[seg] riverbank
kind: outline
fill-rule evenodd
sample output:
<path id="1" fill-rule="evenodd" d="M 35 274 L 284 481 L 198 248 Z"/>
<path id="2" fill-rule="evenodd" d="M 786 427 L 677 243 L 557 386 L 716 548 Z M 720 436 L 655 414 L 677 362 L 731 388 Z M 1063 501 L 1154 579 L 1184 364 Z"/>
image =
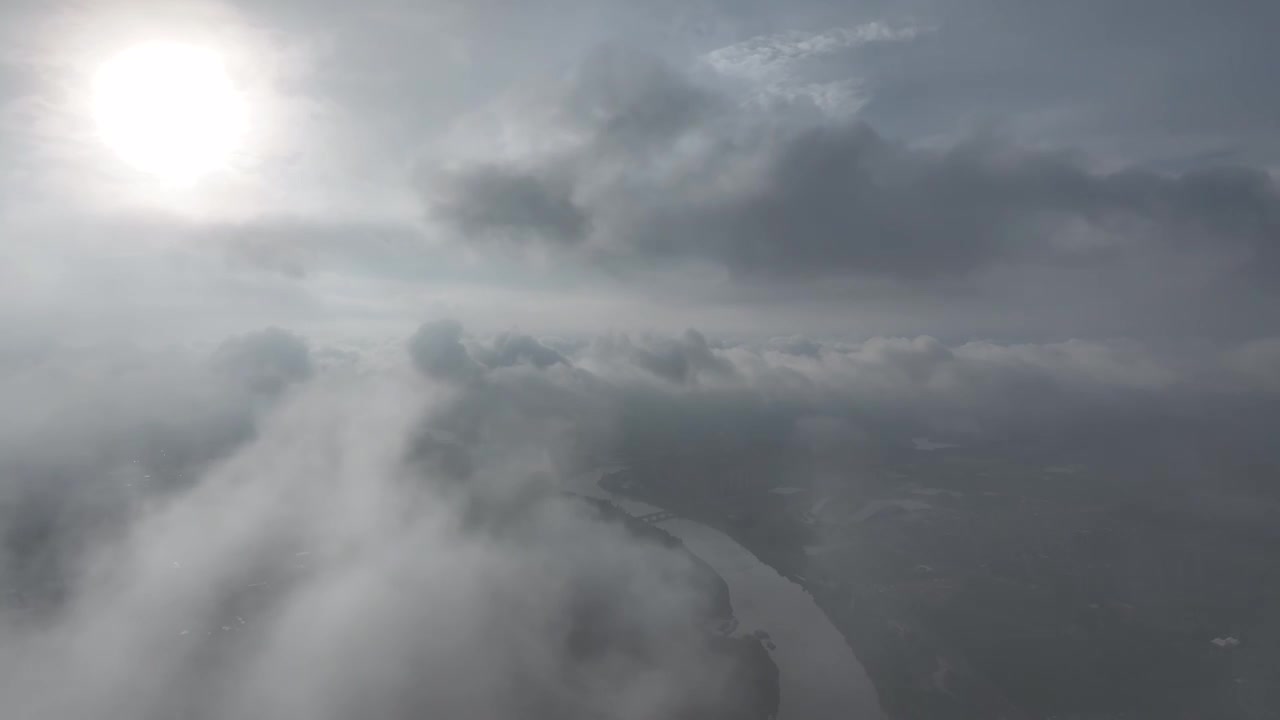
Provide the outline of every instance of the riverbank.
<path id="1" fill-rule="evenodd" d="M 874 684 L 836 626 L 801 585 L 779 573 L 725 533 L 696 521 L 679 518 L 660 519 L 661 528 L 679 539 L 695 555 L 712 567 L 728 586 L 737 623 L 736 637 L 760 631 L 767 633 L 771 655 L 779 670 L 781 698 L 779 720 L 849 720 L 877 720 L 886 718 Z M 578 479 L 570 489 L 576 493 L 608 501 L 634 517 L 665 517 L 661 508 L 608 491 L 598 485 L 599 473 Z"/>

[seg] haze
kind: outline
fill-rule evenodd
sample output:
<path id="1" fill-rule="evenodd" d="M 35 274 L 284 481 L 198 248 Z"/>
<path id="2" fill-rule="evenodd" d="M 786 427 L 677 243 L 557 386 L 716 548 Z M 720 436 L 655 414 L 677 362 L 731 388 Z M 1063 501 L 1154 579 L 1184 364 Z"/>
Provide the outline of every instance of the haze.
<path id="1" fill-rule="evenodd" d="M 1280 713 L 1280 189 L 1279 4 L 1258 1 L 826 0 L 476 0 L 8 0 L 0 13 L 0 716 L 19 720 L 445 718 L 1188 718 L 1256 720 Z"/>

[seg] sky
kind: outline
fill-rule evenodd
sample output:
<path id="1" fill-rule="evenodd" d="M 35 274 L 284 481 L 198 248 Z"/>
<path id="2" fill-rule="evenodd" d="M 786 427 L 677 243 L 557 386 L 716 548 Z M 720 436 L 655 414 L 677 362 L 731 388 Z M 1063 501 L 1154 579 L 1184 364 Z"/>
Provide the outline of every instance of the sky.
<path id="1" fill-rule="evenodd" d="M 533 503 L 555 479 L 629 452 L 655 457 L 688 444 L 778 471 L 845 474 L 878 445 L 929 435 L 948 443 L 1125 433 L 1180 493 L 1202 496 L 1219 459 L 1178 432 L 1258 453 L 1280 414 L 1280 105 L 1279 4 L 1262 0 L 1018 2 L 1011 0 L 656 0 L 634 1 L 10 0 L 0 17 L 0 497 L 4 587 L 51 609 L 44 620 L 0 623 L 0 690 L 32 718 L 153 717 L 240 717 L 245 703 L 267 703 L 279 718 L 344 717 L 372 692 L 405 714 L 429 706 L 456 716 L 516 717 L 539 701 L 553 717 L 648 717 L 720 670 L 681 638 L 691 601 L 679 557 L 647 548 L 560 503 Z M 158 41 L 214 51 L 245 114 L 244 132 L 216 170 L 182 183 L 132 168 L 95 126 L 95 76 L 119 52 Z M 648 587 L 641 603 L 602 593 L 661 643 L 666 659 L 625 688 L 548 650 L 572 600 L 564 587 Z M 268 630 L 204 655 L 171 643 L 173 634 L 219 627 L 249 580 L 293 565 L 296 552 L 315 552 L 316 561 L 273 600 Z M 512 657 L 565 673 L 536 682 L 505 664 Z M 439 682 L 423 690 L 403 667 L 437 662 Z M 368 637 L 342 630 L 357 618 L 378 617 Z M 353 646 L 369 664 L 353 672 L 338 656 Z"/>
<path id="2" fill-rule="evenodd" d="M 799 332 L 838 339 L 927 334 L 953 340 L 1058 341 L 1083 337 L 1248 339 L 1276 312 L 1275 90 L 1269 3 L 1145 3 L 823 3 L 404 3 L 381 0 L 356 8 L 328 2 L 12 3 L 6 7 L 5 107 L 6 327 L 31 335 L 45 322 L 83 338 L 216 337 L 272 323 L 302 329 L 409 331 L 426 313 L 447 314 L 487 330 L 588 334 L 602 328 L 680 332 L 689 327 L 754 338 Z M 216 47 L 248 107 L 249 132 L 227 171 L 178 189 L 123 166 L 97 139 L 85 108 L 91 74 L 113 53 L 156 36 Z"/>

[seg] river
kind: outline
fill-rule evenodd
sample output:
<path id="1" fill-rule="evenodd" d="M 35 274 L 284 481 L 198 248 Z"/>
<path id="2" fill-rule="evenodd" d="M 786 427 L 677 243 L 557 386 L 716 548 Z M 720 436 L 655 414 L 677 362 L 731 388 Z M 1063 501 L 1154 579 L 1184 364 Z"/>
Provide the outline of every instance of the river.
<path id="1" fill-rule="evenodd" d="M 763 629 L 775 647 L 770 653 L 779 668 L 780 694 L 779 720 L 884 720 L 886 716 L 879 704 L 877 693 L 867 674 L 841 634 L 802 587 L 777 573 L 724 533 L 691 520 L 676 517 L 656 524 L 681 540 L 689 550 L 711 566 L 727 582 L 739 635 Z M 571 491 L 611 502 L 634 517 L 660 511 L 658 507 L 612 494 L 598 486 L 599 472 L 576 479 Z"/>

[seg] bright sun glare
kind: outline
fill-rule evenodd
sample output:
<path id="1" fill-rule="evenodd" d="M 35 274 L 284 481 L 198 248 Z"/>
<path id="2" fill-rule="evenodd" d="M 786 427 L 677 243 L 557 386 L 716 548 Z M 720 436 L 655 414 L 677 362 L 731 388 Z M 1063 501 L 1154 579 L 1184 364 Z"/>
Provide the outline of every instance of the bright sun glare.
<path id="1" fill-rule="evenodd" d="M 111 149 L 134 168 L 174 183 L 189 183 L 226 166 L 243 139 L 246 128 L 246 107 L 217 53 L 199 47 L 177 43 L 153 43 L 130 48 L 105 63 L 96 74 L 94 86 L 94 113 L 100 136 Z"/>

